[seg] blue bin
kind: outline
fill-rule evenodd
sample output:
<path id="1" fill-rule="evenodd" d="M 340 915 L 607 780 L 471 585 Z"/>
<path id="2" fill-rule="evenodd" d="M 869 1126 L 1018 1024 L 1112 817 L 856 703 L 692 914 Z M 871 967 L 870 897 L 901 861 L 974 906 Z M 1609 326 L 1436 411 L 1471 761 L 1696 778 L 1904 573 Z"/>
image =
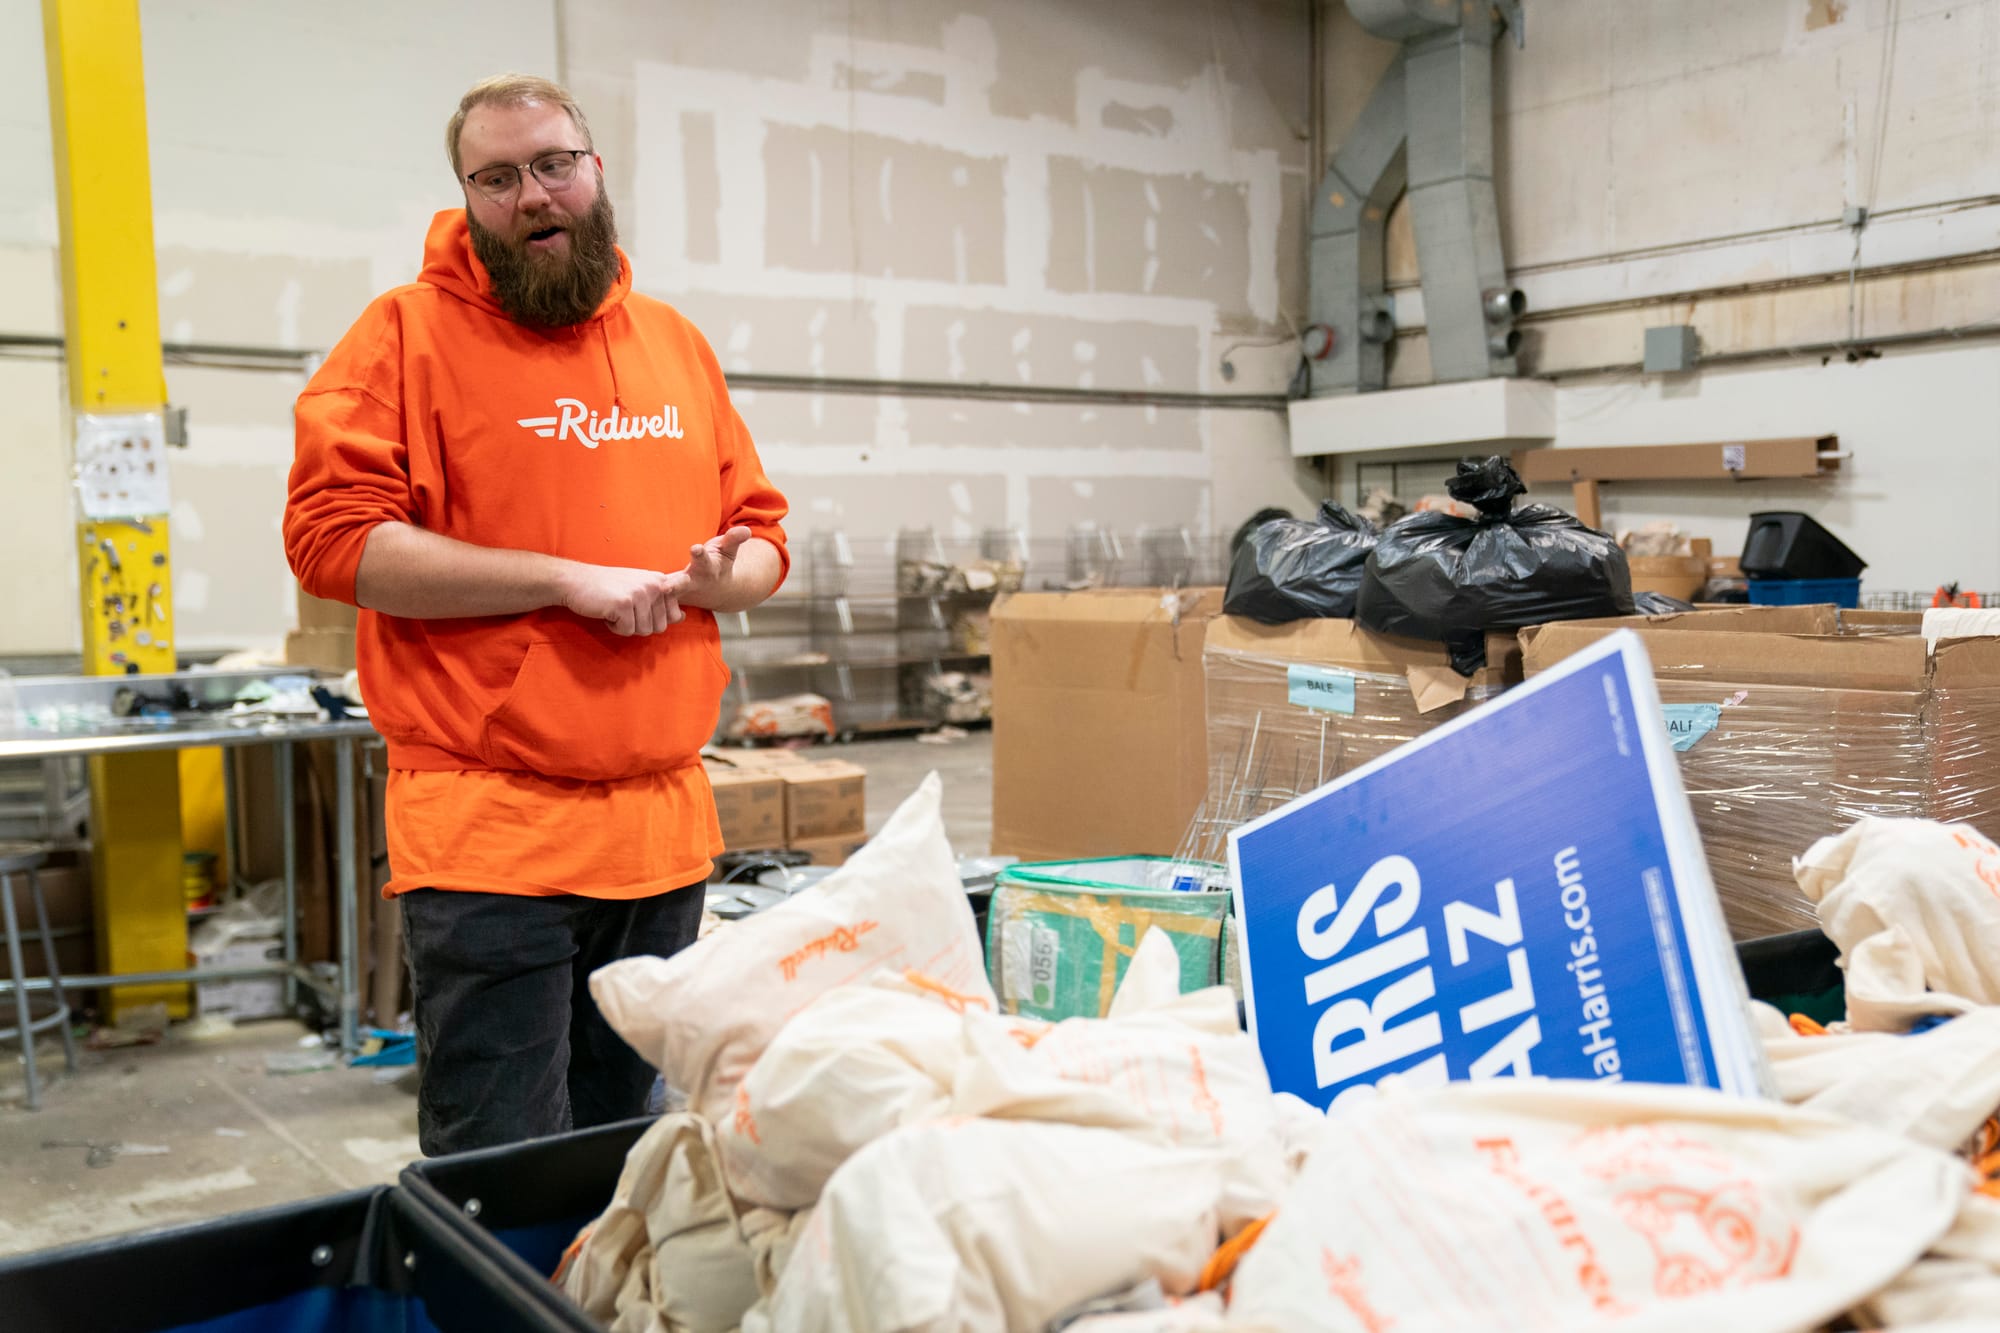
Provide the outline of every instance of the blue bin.
<path id="1" fill-rule="evenodd" d="M 517 1289 L 529 1289 L 554 1310 L 566 1328 L 594 1331 L 597 1327 L 550 1279 L 570 1242 L 610 1204 L 629 1151 L 656 1122 L 649 1116 L 517 1144 L 418 1161 L 402 1171 L 398 1192 L 429 1215 Z"/>
<path id="2" fill-rule="evenodd" d="M 378 1188 L 186 1225 L 0 1259 L 0 1326 L 10 1330 L 89 1330 L 93 1333 L 586 1333 L 595 1326 L 544 1283 L 522 1284 L 428 1208 L 398 1189 Z"/>
<path id="3" fill-rule="evenodd" d="M 1842 608 L 1858 609 L 1860 604 L 1860 578 L 1795 580 L 1754 578 L 1748 580 L 1749 600 L 1754 605 L 1785 606 L 1831 603 Z"/>

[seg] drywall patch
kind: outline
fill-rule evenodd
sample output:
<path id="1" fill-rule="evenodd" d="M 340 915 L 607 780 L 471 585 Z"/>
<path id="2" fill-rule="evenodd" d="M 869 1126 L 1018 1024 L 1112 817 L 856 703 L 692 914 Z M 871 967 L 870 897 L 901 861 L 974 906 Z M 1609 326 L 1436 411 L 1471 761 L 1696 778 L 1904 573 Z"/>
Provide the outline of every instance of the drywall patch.
<path id="1" fill-rule="evenodd" d="M 189 457 L 198 454 L 203 461 L 256 461 L 289 465 L 293 455 L 293 407 L 308 378 L 303 372 L 268 371 L 255 374 L 209 367 L 176 365 L 167 367 L 170 398 L 189 409 L 190 435 Z M 267 442 L 253 457 L 234 452 L 212 455 L 203 452 L 212 446 L 235 449 L 234 442 L 201 439 L 203 431 L 218 427 L 254 432 Z"/>
<path id="2" fill-rule="evenodd" d="M 947 86 L 945 77 L 940 71 L 861 69 L 842 64 L 834 70 L 835 87 L 861 90 L 891 96 L 910 98 L 939 106 L 945 104 Z"/>
<path id="3" fill-rule="evenodd" d="M 1161 386 L 1187 392 L 1202 384 L 1204 333 L 1196 328 L 1136 321 L 1088 321 L 1056 315 L 1019 315 L 1007 320 L 993 315 L 969 321 L 961 309 L 917 305 L 904 313 L 904 372 L 913 379 L 968 379 L 967 365 L 990 373 L 993 367 L 1010 365 L 1023 381 L 1045 386 L 1131 388 L 1147 384 L 1145 366 L 1150 362 Z"/>
<path id="4" fill-rule="evenodd" d="M 1252 315 L 1248 301 L 1251 268 L 1249 188 L 1193 174 L 1172 176 L 1096 165 L 1075 158 L 1055 157 L 1049 163 L 1050 208 L 1053 221 L 1048 272 L 1049 286 L 1062 290 L 1187 297 L 1212 302 L 1223 319 Z"/>
<path id="5" fill-rule="evenodd" d="M 673 292 L 662 289 L 661 294 L 700 328 L 716 350 L 725 372 L 747 370 L 862 378 L 876 374 L 877 315 L 869 306 L 831 299 L 744 294 L 731 295 L 710 291 Z"/>
<path id="6" fill-rule="evenodd" d="M 682 114 L 680 124 L 684 165 L 682 186 L 686 216 L 686 260 L 697 263 L 713 263 L 720 259 L 719 218 L 721 186 L 717 152 L 714 114 L 690 111 Z"/>
<path id="7" fill-rule="evenodd" d="M 161 289 L 160 316 L 163 329 L 185 328 L 197 342 L 330 348 L 378 292 L 370 262 L 360 259 L 312 259 L 163 246 L 158 255 L 159 269 L 174 278 Z"/>
<path id="8" fill-rule="evenodd" d="M 172 485 L 176 501 L 188 505 L 204 517 L 205 527 L 200 536 L 176 541 L 175 558 L 177 640 L 188 647 L 271 644 L 281 626 L 265 609 L 285 604 L 293 585 L 277 523 L 285 504 L 287 468 L 283 463 L 255 466 L 203 463 L 187 452 L 172 459 Z M 195 598 L 185 595 L 191 575 L 198 586 Z"/>
<path id="9" fill-rule="evenodd" d="M 1102 127 L 1109 130 L 1142 134 L 1151 137 L 1165 137 L 1173 130 L 1174 118 L 1171 110 L 1161 106 L 1136 107 L 1112 101 L 1102 109 Z"/>
<path id="10" fill-rule="evenodd" d="M 883 472 L 875 475 L 796 477 L 780 482 L 794 508 L 786 526 L 796 552 L 805 550 L 804 536 L 814 530 L 842 530 L 855 540 L 892 536 L 901 528 L 958 520 L 974 531 L 1008 526 L 1005 477 L 995 474 L 962 477 Z M 955 504 L 956 489 L 962 487 L 972 503 L 962 511 Z"/>
<path id="11" fill-rule="evenodd" d="M 1175 457 L 1202 453 L 1205 447 L 1203 413 L 1180 409 L 1151 413 L 1145 407 L 1056 404 L 1008 404 L 984 400 L 912 399 L 905 406 L 910 439 L 953 447 L 1053 450 L 1109 450 L 1125 455 L 1152 454 Z M 1024 466 L 1010 459 L 1008 467 Z"/>
<path id="12" fill-rule="evenodd" d="M 1004 282 L 1003 162 L 871 134 L 848 134 L 844 129 L 771 126 L 764 141 L 766 263 L 779 269 L 992 284 Z"/>
<path id="13" fill-rule="evenodd" d="M 1173 478 L 1146 478 L 1109 474 L 1090 479 L 1090 493 L 1079 493 L 1071 479 L 1028 478 L 1028 505 L 1033 533 L 1055 535 L 1086 522 L 1104 529 L 1129 534 L 1142 527 L 1183 527 L 1197 533 L 1208 529 L 1209 487 L 1205 481 Z"/>
<path id="14" fill-rule="evenodd" d="M 874 397 L 865 395 L 743 390 L 732 393 L 732 399 L 760 449 L 781 443 L 812 447 L 836 447 L 874 439 L 877 408 Z M 781 490 L 785 479 L 776 477 Z"/>

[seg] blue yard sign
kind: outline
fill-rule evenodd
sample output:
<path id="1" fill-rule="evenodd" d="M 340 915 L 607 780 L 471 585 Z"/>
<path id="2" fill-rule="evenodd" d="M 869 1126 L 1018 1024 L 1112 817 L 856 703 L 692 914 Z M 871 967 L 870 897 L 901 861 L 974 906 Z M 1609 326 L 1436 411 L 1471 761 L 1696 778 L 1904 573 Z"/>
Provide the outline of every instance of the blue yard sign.
<path id="1" fill-rule="evenodd" d="M 1366 1097 L 1391 1073 L 1423 1082 L 1517 1076 L 1691 1084 L 1756 1094 L 1766 1081 L 1735 957 L 1715 898 L 1643 647 L 1635 635 L 1620 633 L 1495 701 L 1231 834 L 1231 853 L 1250 1021 L 1274 1085 L 1323 1108 L 1344 1097 Z"/>

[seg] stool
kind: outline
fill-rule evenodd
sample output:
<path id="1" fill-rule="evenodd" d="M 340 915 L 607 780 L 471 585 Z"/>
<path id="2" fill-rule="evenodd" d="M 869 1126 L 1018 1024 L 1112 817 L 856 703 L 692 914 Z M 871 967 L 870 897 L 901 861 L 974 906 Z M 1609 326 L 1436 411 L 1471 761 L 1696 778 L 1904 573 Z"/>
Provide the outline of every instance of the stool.
<path id="1" fill-rule="evenodd" d="M 63 987 L 37 871 L 48 861 L 49 847 L 35 843 L 0 842 L 0 924 L 4 924 L 6 947 L 12 977 L 17 1026 L 0 1029 L 0 1040 L 18 1037 L 21 1041 L 25 1071 L 27 1109 L 40 1109 L 40 1091 L 35 1054 L 35 1034 L 56 1026 L 61 1032 L 68 1070 L 73 1073 L 78 1069 L 75 1045 L 69 1022 L 70 1011 Z M 26 979 L 14 894 L 15 877 L 24 876 L 34 911 L 54 1004 L 53 1011 L 39 1018 L 31 1018 L 31 998 L 24 984 Z"/>

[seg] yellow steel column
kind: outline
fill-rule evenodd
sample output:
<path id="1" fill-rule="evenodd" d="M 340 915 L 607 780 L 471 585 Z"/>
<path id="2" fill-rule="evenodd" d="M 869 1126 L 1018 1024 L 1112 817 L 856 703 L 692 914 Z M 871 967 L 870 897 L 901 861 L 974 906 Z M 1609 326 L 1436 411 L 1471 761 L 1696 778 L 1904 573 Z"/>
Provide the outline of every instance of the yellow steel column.
<path id="1" fill-rule="evenodd" d="M 138 0 L 42 0 L 57 186 L 71 443 L 78 471 L 77 554 L 81 576 L 84 662 L 92 675 L 175 669 L 163 425 L 166 396 L 160 339 Z M 185 966 L 187 935 L 180 869 L 182 855 L 177 761 L 167 752 L 92 761 L 93 876 L 100 969 L 116 973 L 166 970 Z M 176 1015 L 187 1011 L 186 986 L 127 986 L 112 993 L 112 1018 L 131 1006 L 164 1001 Z"/>

